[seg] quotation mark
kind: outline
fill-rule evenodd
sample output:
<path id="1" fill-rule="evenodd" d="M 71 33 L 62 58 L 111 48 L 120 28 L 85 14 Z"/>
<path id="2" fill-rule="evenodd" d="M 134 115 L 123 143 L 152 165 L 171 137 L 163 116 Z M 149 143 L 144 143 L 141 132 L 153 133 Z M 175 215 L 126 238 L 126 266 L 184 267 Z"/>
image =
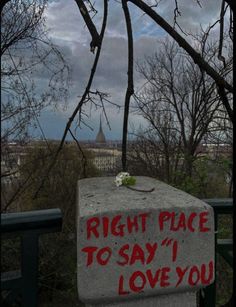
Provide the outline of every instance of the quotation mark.
<path id="1" fill-rule="evenodd" d="M 170 246 L 170 245 L 173 241 L 172 252 L 172 260 L 173 262 L 176 261 L 177 254 L 178 244 L 177 240 L 174 240 L 167 237 L 168 238 L 166 238 L 162 241 L 161 246 L 166 246 L 166 247 Z"/>

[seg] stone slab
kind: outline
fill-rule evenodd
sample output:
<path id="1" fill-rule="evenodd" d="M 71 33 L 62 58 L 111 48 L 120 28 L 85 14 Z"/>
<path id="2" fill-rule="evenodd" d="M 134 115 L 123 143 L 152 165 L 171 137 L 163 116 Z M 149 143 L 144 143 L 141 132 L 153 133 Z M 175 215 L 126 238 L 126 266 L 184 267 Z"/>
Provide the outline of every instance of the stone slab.
<path id="1" fill-rule="evenodd" d="M 81 300 L 86 303 L 96 303 L 120 301 L 173 293 L 195 291 L 201 287 L 206 286 L 214 281 L 214 219 L 213 210 L 210 206 L 186 193 L 157 180 L 152 178 L 139 176 L 135 188 L 145 189 L 156 188 L 151 193 L 134 191 L 122 186 L 117 188 L 114 183 L 114 178 L 108 177 L 83 179 L 78 182 L 77 216 L 78 280 L 78 293 Z"/>
<path id="2" fill-rule="evenodd" d="M 192 292 L 189 292 L 185 293 L 177 293 L 169 295 L 163 295 L 152 297 L 147 297 L 136 300 L 127 301 L 123 302 L 107 303 L 98 304 L 94 305 L 86 305 L 86 307 L 140 307 L 196 307 L 197 302 L 196 301 L 196 293 Z"/>

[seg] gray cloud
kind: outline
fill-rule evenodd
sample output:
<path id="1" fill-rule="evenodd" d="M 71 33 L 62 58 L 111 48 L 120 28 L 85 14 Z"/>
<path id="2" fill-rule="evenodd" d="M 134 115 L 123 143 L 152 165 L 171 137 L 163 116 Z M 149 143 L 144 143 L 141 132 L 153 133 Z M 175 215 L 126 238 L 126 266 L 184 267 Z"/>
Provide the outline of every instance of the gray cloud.
<path id="1" fill-rule="evenodd" d="M 178 0 L 178 8 L 181 14 L 177 19 L 178 23 L 187 31 L 195 31 L 199 30 L 200 23 L 203 27 L 207 26 L 214 21 L 219 17 L 220 8 L 221 4 L 221 0 L 200 0 L 201 7 L 198 5 L 196 0 Z M 161 1 L 158 7 L 157 12 L 171 24 L 173 24 L 174 19 L 174 15 L 175 1 L 171 0 Z"/>
<path id="2" fill-rule="evenodd" d="M 89 32 L 85 26 L 75 1 L 65 1 L 60 0 L 52 1 L 49 5 L 46 14 L 47 25 L 50 30 L 51 37 L 61 49 L 72 70 L 69 105 L 66 113 L 60 115 L 67 119 L 71 113 L 86 85 L 90 72 L 94 57 L 89 50 L 89 45 L 91 38 Z M 109 1 L 109 14 L 108 24 L 102 49 L 100 60 L 92 88 L 111 93 L 111 99 L 115 102 L 123 105 L 127 78 L 127 47 L 126 28 L 120 3 L 113 1 Z M 131 4 L 129 4 L 132 16 L 132 22 L 134 33 L 134 52 L 135 60 L 142 58 L 146 54 L 152 54 L 157 47 L 157 40 L 166 36 L 165 32 L 158 26 L 147 16 L 142 14 L 138 8 Z M 180 25 L 186 30 L 196 31 L 200 25 L 206 26 L 218 17 L 220 8 L 220 0 L 215 0 L 201 1 L 202 7 L 201 9 L 194 0 L 179 0 L 179 8 L 182 14 L 178 19 Z M 112 132 L 107 131 L 111 139 L 121 136 L 122 118 L 122 112 L 117 114 L 117 110 L 109 106 L 107 110 L 112 127 Z M 174 0 L 163 0 L 156 9 L 158 13 L 171 23 L 173 22 L 174 4 Z M 97 8 L 99 9 L 99 13 L 94 19 L 95 24 L 100 26 L 102 19 L 102 1 L 96 1 Z M 87 122 L 96 128 L 99 118 L 99 112 L 95 111 Z M 135 73 L 135 86 L 138 87 L 143 83 L 141 77 Z M 135 123 L 140 122 L 131 113 L 130 117 Z M 91 138 L 91 133 L 89 130 L 87 136 Z M 83 132 L 81 135 L 85 136 L 87 132 Z M 89 112 L 89 106 L 86 110 Z M 148 3 L 153 2 L 149 0 Z"/>

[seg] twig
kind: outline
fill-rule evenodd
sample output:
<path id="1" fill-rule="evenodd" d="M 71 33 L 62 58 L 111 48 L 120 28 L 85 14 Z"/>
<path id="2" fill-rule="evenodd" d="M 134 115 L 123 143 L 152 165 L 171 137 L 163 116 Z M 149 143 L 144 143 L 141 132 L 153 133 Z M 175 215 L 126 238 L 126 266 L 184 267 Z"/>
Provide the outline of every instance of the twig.
<path id="1" fill-rule="evenodd" d="M 76 143 L 78 147 L 80 152 L 81 152 L 82 156 L 83 173 L 83 178 L 87 178 L 86 167 L 87 169 L 87 159 L 84 153 L 84 152 L 81 147 L 77 139 L 72 132 L 70 128 L 69 127 L 69 132 Z"/>
<path id="2" fill-rule="evenodd" d="M 152 192 L 156 189 L 155 188 L 147 189 L 148 190 L 144 189 L 140 189 L 129 186 L 124 186 L 127 188 L 131 190 L 137 191 L 140 192 Z"/>

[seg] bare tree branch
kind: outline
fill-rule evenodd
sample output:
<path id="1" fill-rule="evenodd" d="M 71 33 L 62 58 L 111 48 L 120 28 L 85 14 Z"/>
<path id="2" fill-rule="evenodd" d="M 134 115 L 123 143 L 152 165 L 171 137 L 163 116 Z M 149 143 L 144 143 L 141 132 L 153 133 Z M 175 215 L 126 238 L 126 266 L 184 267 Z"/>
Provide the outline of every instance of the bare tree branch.
<path id="1" fill-rule="evenodd" d="M 66 125 L 61 141 L 55 154 L 55 156 L 46 173 L 46 177 L 48 175 L 54 166 L 58 156 L 63 147 L 66 137 L 73 122 L 76 116 L 86 101 L 87 95 L 89 94 L 90 90 L 97 67 L 98 62 L 100 55 L 102 44 L 103 39 L 106 27 L 107 20 L 108 6 L 108 0 L 104 0 L 104 10 L 102 26 L 100 36 L 101 42 L 98 46 L 93 64 L 88 82 L 84 92 L 77 106 L 74 110 Z M 39 187 L 34 196 L 34 199 L 38 197 L 39 192 L 43 186 L 46 178 L 44 177 Z"/>
<path id="2" fill-rule="evenodd" d="M 234 120 L 233 111 L 229 103 L 227 95 L 225 91 L 225 88 L 222 86 L 218 86 L 218 92 L 223 103 L 229 116 L 229 117 L 233 124 L 234 122 Z"/>
<path id="3" fill-rule="evenodd" d="M 82 16 L 87 26 L 92 37 L 92 40 L 90 44 L 91 49 L 91 53 L 92 51 L 94 54 L 95 48 L 95 47 L 99 47 L 99 46 L 101 43 L 101 37 L 100 37 L 94 24 L 85 5 L 83 0 L 75 0 L 78 6 Z"/>
<path id="4" fill-rule="evenodd" d="M 225 2 L 227 2 L 230 7 L 234 13 L 235 10 L 235 6 L 236 6 L 235 0 L 225 0 Z"/>
<path id="5" fill-rule="evenodd" d="M 222 54 L 223 44 L 224 25 L 224 21 L 225 7 L 225 1 L 223 0 L 222 3 L 221 7 L 220 20 L 220 29 L 219 46 L 218 57 L 220 61 L 222 61 L 224 65 L 225 68 L 226 66 L 225 58 Z"/>
<path id="6" fill-rule="evenodd" d="M 122 0 L 122 7 L 124 12 L 126 23 L 127 32 L 128 40 L 128 81 L 126 93 L 125 98 L 124 117 L 123 122 L 123 128 L 122 149 L 122 165 L 123 171 L 125 171 L 127 167 L 126 163 L 127 161 L 126 155 L 127 149 L 127 143 L 128 121 L 130 100 L 130 99 L 134 92 L 133 77 L 133 45 L 132 28 L 130 16 L 129 11 L 127 4 L 127 0 Z"/>
<path id="7" fill-rule="evenodd" d="M 158 14 L 145 3 L 141 0 L 127 0 L 134 4 L 147 14 L 149 16 L 168 33 L 170 34 L 179 45 L 181 47 L 191 56 L 193 60 L 199 67 L 201 69 L 205 70 L 207 74 L 211 76 L 214 80 L 218 86 L 222 86 L 226 89 L 231 93 L 233 93 L 233 87 L 223 78 L 218 74 L 216 70 L 212 67 L 203 59 L 199 53 L 195 51 L 193 47 L 176 31 L 167 22 Z"/>
<path id="8" fill-rule="evenodd" d="M 80 152 L 81 152 L 82 156 L 82 161 L 83 171 L 82 175 L 83 173 L 83 178 L 86 178 L 87 176 L 86 168 L 87 166 L 87 160 L 86 155 L 85 155 L 83 150 L 80 145 L 79 142 L 72 132 L 70 128 L 69 127 L 69 132 L 76 143 Z"/>

